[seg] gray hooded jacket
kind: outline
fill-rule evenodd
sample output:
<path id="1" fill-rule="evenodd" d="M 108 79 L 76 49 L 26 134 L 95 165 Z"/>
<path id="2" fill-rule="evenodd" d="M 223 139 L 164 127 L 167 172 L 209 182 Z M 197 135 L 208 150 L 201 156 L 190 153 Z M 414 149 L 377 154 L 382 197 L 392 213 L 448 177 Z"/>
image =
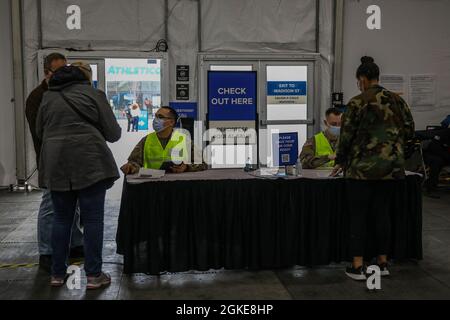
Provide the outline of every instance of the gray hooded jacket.
<path id="1" fill-rule="evenodd" d="M 103 92 L 92 87 L 88 82 L 78 79 L 67 74 L 62 76 L 55 74 L 56 80 L 51 79 L 49 91 L 45 93 L 38 115 L 36 125 L 38 137 L 42 142 L 39 171 L 39 183 L 41 187 L 54 191 L 67 191 L 84 189 L 101 181 L 108 180 L 112 183 L 120 177 L 113 155 L 106 142 L 117 142 L 121 136 L 121 129 Z M 74 111 L 70 105 L 64 100 L 61 91 L 78 111 Z M 88 122 L 85 118 L 91 119 Z"/>

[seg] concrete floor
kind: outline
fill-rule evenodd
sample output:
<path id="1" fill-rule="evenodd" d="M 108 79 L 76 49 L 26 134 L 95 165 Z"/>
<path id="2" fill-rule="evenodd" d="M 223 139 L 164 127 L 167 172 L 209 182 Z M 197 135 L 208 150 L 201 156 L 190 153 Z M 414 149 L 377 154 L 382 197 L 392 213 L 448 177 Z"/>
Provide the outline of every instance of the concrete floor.
<path id="1" fill-rule="evenodd" d="M 391 269 L 393 276 L 388 279 L 382 278 L 382 290 L 375 293 L 368 292 L 364 284 L 348 280 L 344 273 L 345 265 L 332 265 L 311 269 L 298 267 L 286 270 L 252 272 L 242 271 L 225 271 L 193 272 L 163 275 L 159 277 L 143 275 L 127 276 L 122 273 L 122 257 L 115 253 L 115 237 L 120 200 L 117 192 L 112 191 L 108 196 L 106 209 L 104 253 L 104 270 L 112 274 L 113 284 L 102 291 L 88 292 L 83 288 L 86 280 L 82 272 L 82 290 L 53 289 L 48 286 L 49 276 L 35 267 L 8 269 L 0 269 L 0 300 L 39 299 L 196 299 L 327 299 L 450 299 L 450 193 L 445 194 L 440 200 L 424 198 L 424 218 L 423 239 L 425 260 L 418 262 L 405 262 L 393 265 Z M 34 263 L 38 261 L 38 255 L 36 237 L 37 213 L 41 196 L 40 192 L 34 192 L 28 195 L 0 191 L 0 265 L 11 264 Z"/>

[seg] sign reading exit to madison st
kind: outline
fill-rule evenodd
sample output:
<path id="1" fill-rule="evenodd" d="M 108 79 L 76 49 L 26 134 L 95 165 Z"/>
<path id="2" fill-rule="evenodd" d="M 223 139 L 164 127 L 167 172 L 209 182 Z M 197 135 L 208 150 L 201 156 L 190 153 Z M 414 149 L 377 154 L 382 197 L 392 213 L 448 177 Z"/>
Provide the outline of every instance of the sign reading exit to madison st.
<path id="1" fill-rule="evenodd" d="M 257 81 L 256 72 L 250 71 L 210 71 L 208 74 L 208 99 L 209 121 L 249 121 L 256 120 L 257 100 L 256 96 L 257 92 Z"/>

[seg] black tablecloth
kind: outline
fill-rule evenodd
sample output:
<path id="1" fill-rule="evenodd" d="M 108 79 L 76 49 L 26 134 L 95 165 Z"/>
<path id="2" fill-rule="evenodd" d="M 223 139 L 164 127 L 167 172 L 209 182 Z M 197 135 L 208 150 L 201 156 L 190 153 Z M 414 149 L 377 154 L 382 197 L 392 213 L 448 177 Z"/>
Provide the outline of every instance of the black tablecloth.
<path id="1" fill-rule="evenodd" d="M 135 185 L 124 183 L 117 235 L 117 251 L 124 256 L 124 270 L 125 274 L 138 273 L 159 274 L 164 271 L 177 272 L 193 270 L 204 271 L 212 269 L 269 269 L 284 268 L 299 265 L 304 266 L 325 265 L 333 262 L 352 261 L 347 252 L 348 230 L 348 217 L 345 200 L 345 181 L 341 179 L 329 180 L 317 179 L 277 180 L 246 179 L 238 180 L 158 181 Z M 389 256 L 394 259 L 422 259 L 422 211 L 421 178 L 417 176 L 408 176 L 399 186 L 392 205 L 392 249 Z M 375 256 L 376 252 L 367 252 L 367 257 Z M 374 247 L 370 243 L 367 248 Z"/>

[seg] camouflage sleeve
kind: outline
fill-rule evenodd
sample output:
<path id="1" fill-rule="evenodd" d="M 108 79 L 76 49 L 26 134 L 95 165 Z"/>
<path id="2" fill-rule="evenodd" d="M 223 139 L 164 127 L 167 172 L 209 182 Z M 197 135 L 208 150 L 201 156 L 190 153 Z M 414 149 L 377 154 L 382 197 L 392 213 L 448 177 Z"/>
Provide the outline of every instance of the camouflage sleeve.
<path id="1" fill-rule="evenodd" d="M 144 150 L 146 138 L 145 136 L 135 147 L 131 153 L 128 159 L 128 162 L 135 166 L 136 166 L 140 168 L 144 166 Z"/>
<path id="2" fill-rule="evenodd" d="M 309 138 L 306 142 L 303 147 L 301 152 L 300 157 L 301 162 L 304 169 L 315 169 L 324 165 L 330 161 L 327 156 L 323 156 L 317 157 L 314 155 L 316 154 L 315 149 L 315 142 L 314 138 Z"/>
<path id="3" fill-rule="evenodd" d="M 401 107 L 403 117 L 404 125 L 404 136 L 405 142 L 413 139 L 415 134 L 415 125 L 414 120 L 409 107 L 407 103 L 401 98 L 400 97 L 402 104 L 402 109 Z"/>
<path id="4" fill-rule="evenodd" d="M 348 162 L 348 156 L 350 153 L 352 147 L 352 143 L 358 129 L 359 120 L 358 117 L 358 110 L 362 101 L 352 99 L 347 106 L 347 110 L 344 114 L 342 118 L 341 134 L 339 139 L 338 146 L 335 164 L 345 167 Z"/>

